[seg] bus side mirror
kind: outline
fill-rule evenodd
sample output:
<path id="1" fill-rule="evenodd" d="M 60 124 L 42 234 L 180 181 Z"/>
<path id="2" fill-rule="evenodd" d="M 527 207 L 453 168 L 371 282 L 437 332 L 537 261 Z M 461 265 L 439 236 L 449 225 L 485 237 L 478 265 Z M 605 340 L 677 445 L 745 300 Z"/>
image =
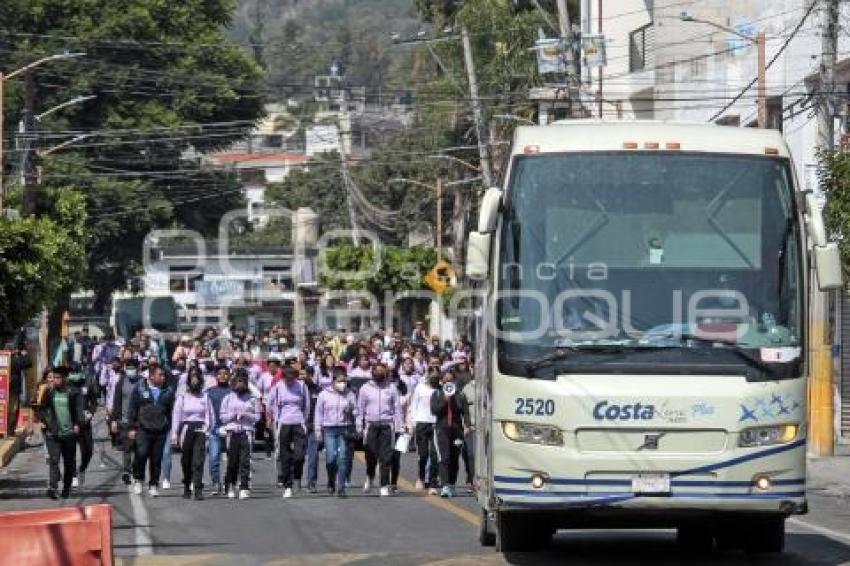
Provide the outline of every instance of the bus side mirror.
<path id="1" fill-rule="evenodd" d="M 831 242 L 821 246 L 815 245 L 813 248 L 813 258 L 818 282 L 818 286 L 821 291 L 840 289 L 843 287 L 843 281 L 840 255 L 837 243 Z"/>
<path id="2" fill-rule="evenodd" d="M 474 231 L 470 233 L 468 237 L 467 254 L 465 269 L 466 274 L 470 279 L 477 280 L 485 279 L 489 273 L 489 263 L 491 247 L 492 235 Z"/>
<path id="3" fill-rule="evenodd" d="M 481 203 L 478 225 L 478 232 L 484 234 L 488 234 L 495 231 L 502 200 L 502 190 L 496 187 L 491 187 L 485 193 Z"/>
<path id="4" fill-rule="evenodd" d="M 813 193 L 807 193 L 805 197 L 806 217 L 806 228 L 812 243 L 812 257 L 818 281 L 818 286 L 821 291 L 843 288 L 843 279 L 840 253 L 836 243 L 828 241 L 826 229 L 821 209 Z"/>

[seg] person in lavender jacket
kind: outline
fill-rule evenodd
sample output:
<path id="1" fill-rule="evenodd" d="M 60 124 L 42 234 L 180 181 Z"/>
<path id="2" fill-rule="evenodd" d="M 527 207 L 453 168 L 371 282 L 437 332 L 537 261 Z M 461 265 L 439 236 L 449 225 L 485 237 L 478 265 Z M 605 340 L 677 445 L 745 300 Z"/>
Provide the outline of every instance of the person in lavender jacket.
<path id="1" fill-rule="evenodd" d="M 182 449 L 181 461 L 184 489 L 183 496 L 186 500 L 192 497 L 191 487 L 194 486 L 194 499 L 203 501 L 203 486 L 202 482 L 207 436 L 210 430 L 212 419 L 211 410 L 206 395 L 203 391 L 204 381 L 203 375 L 198 368 L 191 368 L 187 376 L 186 390 L 179 394 L 176 399 L 173 412 L 171 436 L 172 443 Z"/>
<path id="2" fill-rule="evenodd" d="M 328 492 L 342 498 L 346 498 L 345 483 L 348 476 L 350 442 L 353 432 L 357 408 L 357 403 L 355 395 L 348 386 L 345 369 L 337 368 L 334 372 L 333 385 L 319 394 L 316 406 L 314 420 L 315 436 L 320 443 L 324 439 L 326 455 L 326 467 L 328 478 Z"/>
<path id="3" fill-rule="evenodd" d="M 398 389 L 389 383 L 387 366 L 380 363 L 374 367 L 372 379 L 360 388 L 358 398 L 358 409 L 356 421 L 357 433 L 365 433 L 366 463 L 367 479 L 364 486 L 364 492 L 368 493 L 373 485 L 376 468 L 380 463 L 380 496 L 390 496 L 389 483 L 393 457 L 395 431 L 402 431 L 402 409 Z"/>
<path id="4" fill-rule="evenodd" d="M 293 494 L 293 482 L 300 489 L 306 452 L 307 438 L 306 425 L 310 410 L 310 393 L 303 381 L 298 380 L 298 370 L 287 366 L 284 370 L 284 379 L 276 384 L 270 391 L 267 405 L 277 429 L 277 435 L 279 458 L 278 479 L 284 484 L 283 498 L 290 498 Z"/>
<path id="5" fill-rule="evenodd" d="M 239 486 L 239 499 L 247 499 L 250 495 L 249 489 L 250 471 L 250 454 L 254 427 L 260 418 L 260 408 L 258 402 L 251 394 L 248 386 L 249 378 L 246 372 L 238 372 L 234 378 L 233 391 L 226 396 L 222 402 L 220 413 L 220 419 L 222 426 L 220 432 L 227 434 L 227 468 L 225 480 L 228 498 L 232 499 L 236 497 L 235 487 L 238 473 Z"/>

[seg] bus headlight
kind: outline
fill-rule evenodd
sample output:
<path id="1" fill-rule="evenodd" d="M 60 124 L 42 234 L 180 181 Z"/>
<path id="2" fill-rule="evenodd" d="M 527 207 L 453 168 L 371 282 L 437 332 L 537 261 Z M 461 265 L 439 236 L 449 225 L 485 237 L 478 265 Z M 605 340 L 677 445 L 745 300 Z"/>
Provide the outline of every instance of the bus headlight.
<path id="1" fill-rule="evenodd" d="M 560 429 L 553 426 L 529 423 L 510 421 L 503 421 L 501 426 L 506 437 L 513 441 L 518 442 L 537 444 L 552 446 L 561 446 L 564 444 L 563 435 Z"/>
<path id="2" fill-rule="evenodd" d="M 753 427 L 745 429 L 740 433 L 739 440 L 739 447 L 754 447 L 781 444 L 789 442 L 795 439 L 798 433 L 798 425 L 794 424 L 784 424 L 784 425 Z"/>

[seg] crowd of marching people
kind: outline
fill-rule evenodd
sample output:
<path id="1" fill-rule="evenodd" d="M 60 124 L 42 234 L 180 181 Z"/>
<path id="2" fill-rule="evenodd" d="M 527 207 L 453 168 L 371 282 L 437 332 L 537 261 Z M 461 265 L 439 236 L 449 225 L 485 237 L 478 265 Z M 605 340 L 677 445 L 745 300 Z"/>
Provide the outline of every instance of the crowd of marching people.
<path id="1" fill-rule="evenodd" d="M 36 401 L 49 465 L 49 498 L 68 498 L 73 489 L 83 486 L 94 447 L 93 418 L 103 404 L 113 447 L 121 453 L 122 481 L 137 495 L 157 496 L 160 489 L 170 489 L 172 454 L 179 450 L 184 498 L 202 500 L 208 495 L 248 499 L 253 485 L 274 482 L 284 498 L 319 491 L 319 463 L 324 453 L 327 493 L 344 499 L 350 489 L 354 450 L 363 447 L 367 480 L 361 489 L 387 497 L 397 491 L 402 454 L 414 451 L 418 462 L 416 489 L 444 497 L 455 497 L 461 460 L 465 467 L 467 489 L 472 490 L 474 472 L 472 347 L 463 336 L 454 344 L 427 336 L 420 321 L 410 336 L 380 331 L 368 336 L 354 336 L 343 331 L 309 336 L 299 345 L 287 329 L 276 326 L 259 335 L 229 327 L 220 332 L 210 327 L 199 337 L 183 336 L 173 343 L 154 332 L 140 332 L 130 341 L 108 338 L 93 342 L 78 335 L 68 341 L 61 361 L 43 373 Z M 275 462 L 276 478 L 263 478 L 253 472 L 254 451 L 261 447 Z M 203 485 L 206 467 L 211 485 Z"/>

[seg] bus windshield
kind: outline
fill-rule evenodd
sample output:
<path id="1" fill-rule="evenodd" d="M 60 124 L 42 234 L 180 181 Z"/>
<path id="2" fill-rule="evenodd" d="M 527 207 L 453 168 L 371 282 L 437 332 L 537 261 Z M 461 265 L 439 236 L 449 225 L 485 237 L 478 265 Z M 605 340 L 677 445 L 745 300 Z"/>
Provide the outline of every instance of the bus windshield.
<path id="1" fill-rule="evenodd" d="M 643 347 L 688 349 L 721 344 L 764 351 L 782 362 L 801 359 L 803 286 L 800 237 L 788 160 L 769 157 L 668 152 L 594 152 L 519 156 L 513 164 L 500 237 L 495 324 L 501 348 L 513 357 L 532 359 L 560 346 L 579 351 L 584 347 L 619 346 L 633 351 Z M 712 340 L 687 340 L 688 336 Z"/>

